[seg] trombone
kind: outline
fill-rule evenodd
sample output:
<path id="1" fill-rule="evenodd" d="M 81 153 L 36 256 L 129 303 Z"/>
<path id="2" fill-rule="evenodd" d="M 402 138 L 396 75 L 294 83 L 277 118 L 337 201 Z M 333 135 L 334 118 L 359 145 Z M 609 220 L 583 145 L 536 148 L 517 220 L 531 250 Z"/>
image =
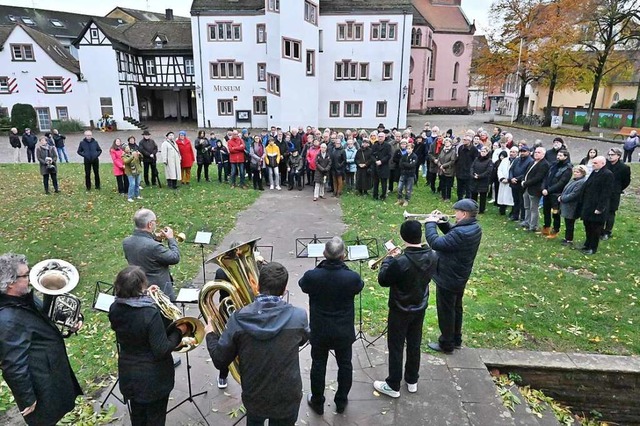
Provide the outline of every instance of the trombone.
<path id="1" fill-rule="evenodd" d="M 450 216 L 441 212 L 437 210 L 431 213 L 423 214 L 416 214 L 410 213 L 405 210 L 403 216 L 405 220 L 416 220 L 422 223 L 424 223 L 427 219 L 435 217 L 438 219 L 436 223 L 444 223 L 449 222 Z"/>

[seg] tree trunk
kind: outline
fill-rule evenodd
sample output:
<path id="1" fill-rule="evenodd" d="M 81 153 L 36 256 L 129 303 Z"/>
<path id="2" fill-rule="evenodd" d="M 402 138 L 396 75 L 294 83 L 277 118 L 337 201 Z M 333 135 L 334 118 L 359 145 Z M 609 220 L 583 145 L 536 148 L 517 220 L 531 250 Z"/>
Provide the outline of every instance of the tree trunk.
<path id="1" fill-rule="evenodd" d="M 603 75 L 604 68 L 606 61 L 606 57 L 604 60 L 600 59 L 594 77 L 594 82 L 593 89 L 587 113 L 586 120 L 583 126 L 583 132 L 590 132 L 590 127 L 594 109 Z"/>
<path id="2" fill-rule="evenodd" d="M 639 80 L 638 87 L 636 98 L 635 107 L 632 120 L 632 126 L 637 128 L 640 127 L 640 82 Z"/>
<path id="3" fill-rule="evenodd" d="M 518 101 L 518 105 L 517 116 L 516 121 L 520 122 L 523 116 L 525 102 L 526 86 L 528 82 L 528 80 L 522 79 Z"/>
<path id="4" fill-rule="evenodd" d="M 556 71 L 555 69 L 551 76 L 549 85 L 549 89 L 545 111 L 545 115 L 544 120 L 543 127 L 551 127 L 552 111 L 552 106 L 555 88 L 557 83 L 558 75 L 557 69 Z"/>

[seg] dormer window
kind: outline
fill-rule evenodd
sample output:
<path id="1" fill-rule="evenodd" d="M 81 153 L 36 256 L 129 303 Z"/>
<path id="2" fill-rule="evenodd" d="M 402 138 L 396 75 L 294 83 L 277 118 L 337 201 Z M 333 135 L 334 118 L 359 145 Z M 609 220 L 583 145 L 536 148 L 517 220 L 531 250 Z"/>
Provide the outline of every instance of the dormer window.
<path id="1" fill-rule="evenodd" d="M 163 47 L 163 43 L 161 39 L 158 36 L 155 40 L 155 48 L 161 48 Z"/>
<path id="2" fill-rule="evenodd" d="M 164 48 L 163 47 L 166 43 L 167 45 L 167 39 L 164 35 L 158 34 L 154 39 L 154 47 L 158 49 Z"/>
<path id="3" fill-rule="evenodd" d="M 34 26 L 36 25 L 34 20 L 32 18 L 28 17 L 23 17 L 21 18 L 23 23 L 30 26 Z"/>
<path id="4" fill-rule="evenodd" d="M 9 22 L 10 21 L 15 23 L 16 21 L 17 23 L 17 19 L 16 17 L 12 15 L 8 15 Z"/>
<path id="5" fill-rule="evenodd" d="M 64 28 L 65 26 L 62 22 L 56 19 L 51 19 L 50 21 L 51 25 L 57 28 Z"/>

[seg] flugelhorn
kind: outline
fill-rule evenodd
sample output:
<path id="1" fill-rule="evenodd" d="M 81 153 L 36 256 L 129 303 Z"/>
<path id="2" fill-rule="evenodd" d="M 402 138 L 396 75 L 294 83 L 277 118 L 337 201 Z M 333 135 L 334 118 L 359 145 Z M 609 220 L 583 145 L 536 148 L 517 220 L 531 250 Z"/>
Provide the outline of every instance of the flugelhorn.
<path id="1" fill-rule="evenodd" d="M 410 213 L 405 210 L 403 216 L 405 220 L 415 220 L 424 223 L 428 218 L 437 217 L 437 223 L 444 223 L 449 222 L 450 218 L 449 215 L 443 213 L 438 211 L 437 210 L 431 213 L 421 214 L 416 214 Z"/>
<path id="2" fill-rule="evenodd" d="M 385 248 L 387 248 L 387 252 L 383 255 L 376 259 L 373 259 L 368 262 L 368 265 L 371 270 L 377 270 L 384 259 L 390 256 L 395 257 L 399 255 L 404 251 L 404 247 L 395 246 L 391 240 L 390 240 L 385 243 Z"/>
<path id="3" fill-rule="evenodd" d="M 81 313 L 81 302 L 79 298 L 69 293 L 79 284 L 79 275 L 75 266 L 66 261 L 59 259 L 48 259 L 40 262 L 32 267 L 29 276 L 30 284 L 43 295 L 43 308 L 47 315 L 60 331 L 65 338 L 77 331 L 78 323 L 84 319 Z"/>
<path id="4" fill-rule="evenodd" d="M 157 241 L 163 241 L 167 238 L 165 233 L 167 229 L 167 227 L 163 228 L 161 232 L 156 232 L 154 235 L 154 239 Z M 176 241 L 181 243 L 185 241 L 186 240 L 186 236 L 184 233 L 180 232 L 181 233 L 174 232 L 174 237 Z"/>
<path id="5" fill-rule="evenodd" d="M 204 339 L 204 324 L 198 319 L 194 317 L 185 317 L 180 309 L 171 302 L 168 296 L 158 288 L 154 290 L 148 290 L 147 293 L 156 304 L 163 316 L 172 321 L 166 332 L 170 332 L 179 325 L 186 324 L 188 328 L 187 333 L 183 336 L 181 341 L 174 351 L 182 353 L 190 351 L 198 346 Z"/>

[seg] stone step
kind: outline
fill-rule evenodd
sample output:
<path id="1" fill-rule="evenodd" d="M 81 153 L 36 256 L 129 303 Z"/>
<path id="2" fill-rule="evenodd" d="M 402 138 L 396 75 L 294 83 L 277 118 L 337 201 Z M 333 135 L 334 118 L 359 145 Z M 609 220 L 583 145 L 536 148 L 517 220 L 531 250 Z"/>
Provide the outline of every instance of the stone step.
<path id="1" fill-rule="evenodd" d="M 511 390 L 512 393 L 520 399 L 520 404 L 515 405 L 513 414 L 514 420 L 516 426 L 560 426 L 561 424 L 556 418 L 550 406 L 546 403 L 542 403 L 544 410 L 538 415 L 530 409 L 525 398 L 518 387 L 514 386 Z"/>

